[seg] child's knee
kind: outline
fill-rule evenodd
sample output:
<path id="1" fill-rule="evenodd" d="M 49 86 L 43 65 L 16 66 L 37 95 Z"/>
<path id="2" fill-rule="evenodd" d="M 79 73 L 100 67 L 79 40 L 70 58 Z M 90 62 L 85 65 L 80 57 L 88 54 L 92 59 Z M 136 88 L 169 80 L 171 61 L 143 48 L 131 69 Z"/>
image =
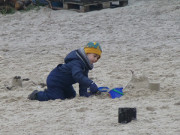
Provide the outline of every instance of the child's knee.
<path id="1" fill-rule="evenodd" d="M 71 91 L 67 93 L 66 94 L 66 98 L 71 99 L 76 97 L 76 91 L 74 90 L 72 91 Z"/>

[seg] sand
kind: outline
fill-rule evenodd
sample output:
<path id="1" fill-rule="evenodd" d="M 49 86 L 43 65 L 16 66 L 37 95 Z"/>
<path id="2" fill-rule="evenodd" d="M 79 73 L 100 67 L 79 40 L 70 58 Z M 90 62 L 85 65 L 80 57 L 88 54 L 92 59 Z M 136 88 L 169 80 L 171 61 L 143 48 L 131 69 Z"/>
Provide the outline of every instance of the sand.
<path id="1" fill-rule="evenodd" d="M 40 10 L 32 10 L 28 12 L 17 12 L 11 15 L 0 15 L 0 119 L 0 134 L 5 135 L 56 135 L 64 134 L 69 135 L 120 135 L 180 135 L 180 31 L 180 0 L 130 0 L 128 6 L 119 8 L 110 9 L 106 9 L 84 13 L 80 13 L 70 10 L 62 10 L 54 11 L 46 7 L 41 7 Z M 34 90 L 42 90 L 46 88 L 46 78 L 50 71 L 60 63 L 63 63 L 64 57 L 71 51 L 79 48 L 91 41 L 98 41 L 102 46 L 103 51 L 102 58 L 94 65 L 94 69 L 89 73 L 89 77 L 100 86 L 108 86 L 109 88 L 122 87 L 126 87 L 124 90 L 125 95 L 120 98 L 112 99 L 105 93 L 99 96 L 94 96 L 90 98 L 79 97 L 78 88 L 78 84 L 73 85 L 77 93 L 76 99 L 68 100 L 58 100 L 43 102 L 27 100 L 27 96 Z M 118 107 L 135 107 L 137 110 L 137 119 L 127 124 L 118 123 Z M 22 80 L 22 87 L 18 86 L 12 87 L 12 81 L 15 76 L 20 76 Z M 149 82 L 160 83 L 160 90 L 152 90 L 147 87 Z M 133 76 L 130 70 L 134 71 Z"/>

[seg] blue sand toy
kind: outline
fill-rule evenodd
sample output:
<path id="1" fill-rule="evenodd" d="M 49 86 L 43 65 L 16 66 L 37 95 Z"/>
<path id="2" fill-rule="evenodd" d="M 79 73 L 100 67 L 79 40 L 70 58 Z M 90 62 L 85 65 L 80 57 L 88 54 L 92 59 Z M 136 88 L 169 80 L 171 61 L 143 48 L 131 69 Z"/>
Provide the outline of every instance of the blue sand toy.
<path id="1" fill-rule="evenodd" d="M 97 89 L 101 92 L 108 92 L 109 90 L 109 88 L 107 87 L 100 87 Z"/>
<path id="2" fill-rule="evenodd" d="M 117 98 L 119 98 L 124 95 L 123 91 L 123 87 L 119 87 L 121 88 L 115 88 L 109 91 L 109 93 L 112 99 Z"/>
<path id="3" fill-rule="evenodd" d="M 123 91 L 123 87 L 115 88 L 111 89 L 111 90 L 107 87 L 100 87 L 97 89 L 101 92 L 108 92 L 110 96 L 112 99 L 117 98 L 119 98 L 124 95 Z"/>

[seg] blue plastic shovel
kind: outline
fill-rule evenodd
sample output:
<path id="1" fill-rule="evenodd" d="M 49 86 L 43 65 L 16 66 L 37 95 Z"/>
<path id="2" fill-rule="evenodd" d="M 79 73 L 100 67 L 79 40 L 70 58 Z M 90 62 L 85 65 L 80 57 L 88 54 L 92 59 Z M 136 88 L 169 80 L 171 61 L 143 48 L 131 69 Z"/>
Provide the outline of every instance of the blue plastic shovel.
<path id="1" fill-rule="evenodd" d="M 109 90 L 109 88 L 107 87 L 100 87 L 97 89 L 101 92 L 108 92 Z"/>
<path id="2" fill-rule="evenodd" d="M 117 98 L 119 98 L 124 95 L 123 91 L 123 87 L 115 88 L 111 89 L 111 90 L 107 87 L 100 87 L 97 89 L 101 92 L 108 92 L 110 96 L 112 99 Z"/>

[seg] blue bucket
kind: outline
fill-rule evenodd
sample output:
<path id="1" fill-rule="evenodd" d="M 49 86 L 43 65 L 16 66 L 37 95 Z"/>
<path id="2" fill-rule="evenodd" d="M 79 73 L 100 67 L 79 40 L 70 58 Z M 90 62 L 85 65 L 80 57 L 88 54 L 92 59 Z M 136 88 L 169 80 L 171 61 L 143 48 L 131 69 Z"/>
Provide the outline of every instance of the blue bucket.
<path id="1" fill-rule="evenodd" d="M 117 98 L 119 98 L 124 95 L 123 91 L 123 87 L 119 87 L 121 88 L 115 88 L 109 91 L 110 96 L 112 99 Z"/>

